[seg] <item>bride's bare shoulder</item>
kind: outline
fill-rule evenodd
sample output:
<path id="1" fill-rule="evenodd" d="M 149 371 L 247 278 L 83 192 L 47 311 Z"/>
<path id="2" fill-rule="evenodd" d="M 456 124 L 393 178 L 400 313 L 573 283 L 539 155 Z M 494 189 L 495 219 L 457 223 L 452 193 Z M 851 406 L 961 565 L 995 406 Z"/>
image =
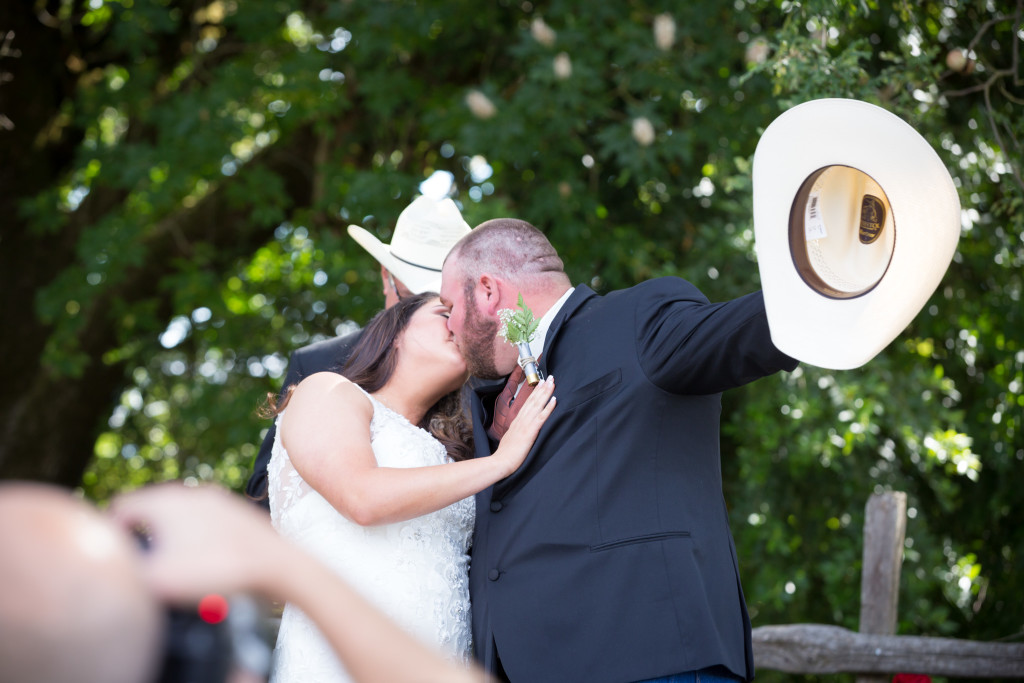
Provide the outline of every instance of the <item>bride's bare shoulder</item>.
<path id="1" fill-rule="evenodd" d="M 369 442 L 369 432 L 373 414 L 373 406 L 368 397 L 359 387 L 340 375 L 329 372 L 312 374 L 300 382 L 289 398 L 279 426 L 282 441 L 293 463 L 303 476 L 314 488 L 319 488 L 308 476 L 315 476 L 301 468 L 339 451 L 339 444 Z"/>
<path id="2" fill-rule="evenodd" d="M 295 407 L 310 404 L 333 408 L 341 407 L 350 408 L 362 408 L 371 409 L 372 405 L 363 390 L 346 378 L 336 373 L 326 371 L 314 373 L 303 379 L 296 387 L 289 402 Z"/>

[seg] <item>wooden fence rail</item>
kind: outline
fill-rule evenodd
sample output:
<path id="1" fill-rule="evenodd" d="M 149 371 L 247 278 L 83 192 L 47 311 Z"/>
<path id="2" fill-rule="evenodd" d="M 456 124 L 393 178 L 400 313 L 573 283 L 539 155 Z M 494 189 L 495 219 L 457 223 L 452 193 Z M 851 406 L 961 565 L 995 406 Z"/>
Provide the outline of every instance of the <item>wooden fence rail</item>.
<path id="1" fill-rule="evenodd" d="M 905 532 L 906 495 L 900 492 L 873 494 L 866 505 L 860 619 L 860 633 L 831 625 L 800 624 L 753 628 L 754 659 L 756 668 L 803 674 L 857 673 L 857 683 L 881 683 L 897 672 L 952 677 L 983 677 L 1024 678 L 1024 643 L 992 643 L 946 638 L 894 635 L 897 617 L 899 579 Z"/>
<path id="2" fill-rule="evenodd" d="M 753 631 L 754 656 L 756 668 L 803 674 L 855 673 L 860 674 L 892 674 L 901 672 L 952 677 L 989 677 L 1024 678 L 1024 644 L 992 643 L 933 637 L 862 634 L 836 626 L 807 624 L 757 627 Z"/>

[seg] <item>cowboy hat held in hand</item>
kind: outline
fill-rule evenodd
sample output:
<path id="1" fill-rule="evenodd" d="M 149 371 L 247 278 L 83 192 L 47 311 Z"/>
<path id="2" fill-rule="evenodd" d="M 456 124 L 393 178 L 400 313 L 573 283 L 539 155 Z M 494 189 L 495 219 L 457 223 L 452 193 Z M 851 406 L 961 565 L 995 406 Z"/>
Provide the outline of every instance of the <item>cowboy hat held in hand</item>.
<path id="1" fill-rule="evenodd" d="M 960 203 L 951 176 L 932 147 L 909 124 L 880 107 L 851 99 L 822 99 L 799 104 L 776 118 L 762 135 L 755 152 L 753 167 L 754 228 L 757 254 L 772 342 L 783 352 L 803 362 L 830 369 L 852 369 L 869 361 L 906 328 L 935 290 L 952 260 L 960 234 Z"/>

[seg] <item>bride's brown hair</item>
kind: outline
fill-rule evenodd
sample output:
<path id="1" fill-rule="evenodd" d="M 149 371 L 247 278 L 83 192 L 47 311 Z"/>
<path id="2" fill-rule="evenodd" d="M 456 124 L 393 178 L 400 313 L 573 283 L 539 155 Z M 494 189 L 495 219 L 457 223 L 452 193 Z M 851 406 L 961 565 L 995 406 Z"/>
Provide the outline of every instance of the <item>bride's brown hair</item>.
<path id="1" fill-rule="evenodd" d="M 348 360 L 340 371 L 342 375 L 369 393 L 379 390 L 390 380 L 397 364 L 397 339 L 405 330 L 416 311 L 438 297 L 436 293 L 427 292 L 401 298 L 395 305 L 378 313 L 367 325 Z M 418 426 L 426 430 L 442 443 L 453 460 L 464 460 L 473 457 L 472 429 L 462 399 L 461 388 L 445 395 L 428 410 Z M 268 396 L 269 413 L 274 414 L 281 412 L 287 404 L 294 386 L 287 388 L 283 401 L 275 402 L 273 395 Z"/>
<path id="2" fill-rule="evenodd" d="M 390 380 L 397 364 L 397 339 L 406 329 L 413 315 L 426 304 L 439 296 L 435 293 L 426 292 L 401 298 L 395 305 L 378 313 L 367 325 L 360 339 L 342 370 L 342 375 L 369 393 L 379 390 Z M 443 444 L 453 460 L 464 460 L 473 457 L 472 431 L 462 399 L 462 387 L 444 396 L 429 409 L 418 426 L 428 431 Z"/>

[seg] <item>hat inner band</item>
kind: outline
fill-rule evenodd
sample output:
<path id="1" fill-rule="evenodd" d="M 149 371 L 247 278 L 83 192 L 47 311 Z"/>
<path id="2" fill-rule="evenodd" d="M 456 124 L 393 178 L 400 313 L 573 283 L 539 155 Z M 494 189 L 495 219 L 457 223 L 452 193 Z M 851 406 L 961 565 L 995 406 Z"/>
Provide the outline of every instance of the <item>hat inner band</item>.
<path id="1" fill-rule="evenodd" d="M 850 166 L 834 165 L 821 168 L 810 174 L 800 187 L 793 201 L 789 218 L 789 239 L 790 251 L 796 271 L 807 285 L 820 294 L 832 299 L 852 299 L 868 293 L 882 280 L 894 254 L 896 234 L 895 218 L 888 198 L 881 186 L 867 174 Z"/>
<path id="2" fill-rule="evenodd" d="M 435 268 L 410 261 L 403 258 L 392 251 L 391 252 L 391 256 L 404 263 L 411 266 L 433 272 L 440 273 L 443 271 L 439 268 Z"/>

